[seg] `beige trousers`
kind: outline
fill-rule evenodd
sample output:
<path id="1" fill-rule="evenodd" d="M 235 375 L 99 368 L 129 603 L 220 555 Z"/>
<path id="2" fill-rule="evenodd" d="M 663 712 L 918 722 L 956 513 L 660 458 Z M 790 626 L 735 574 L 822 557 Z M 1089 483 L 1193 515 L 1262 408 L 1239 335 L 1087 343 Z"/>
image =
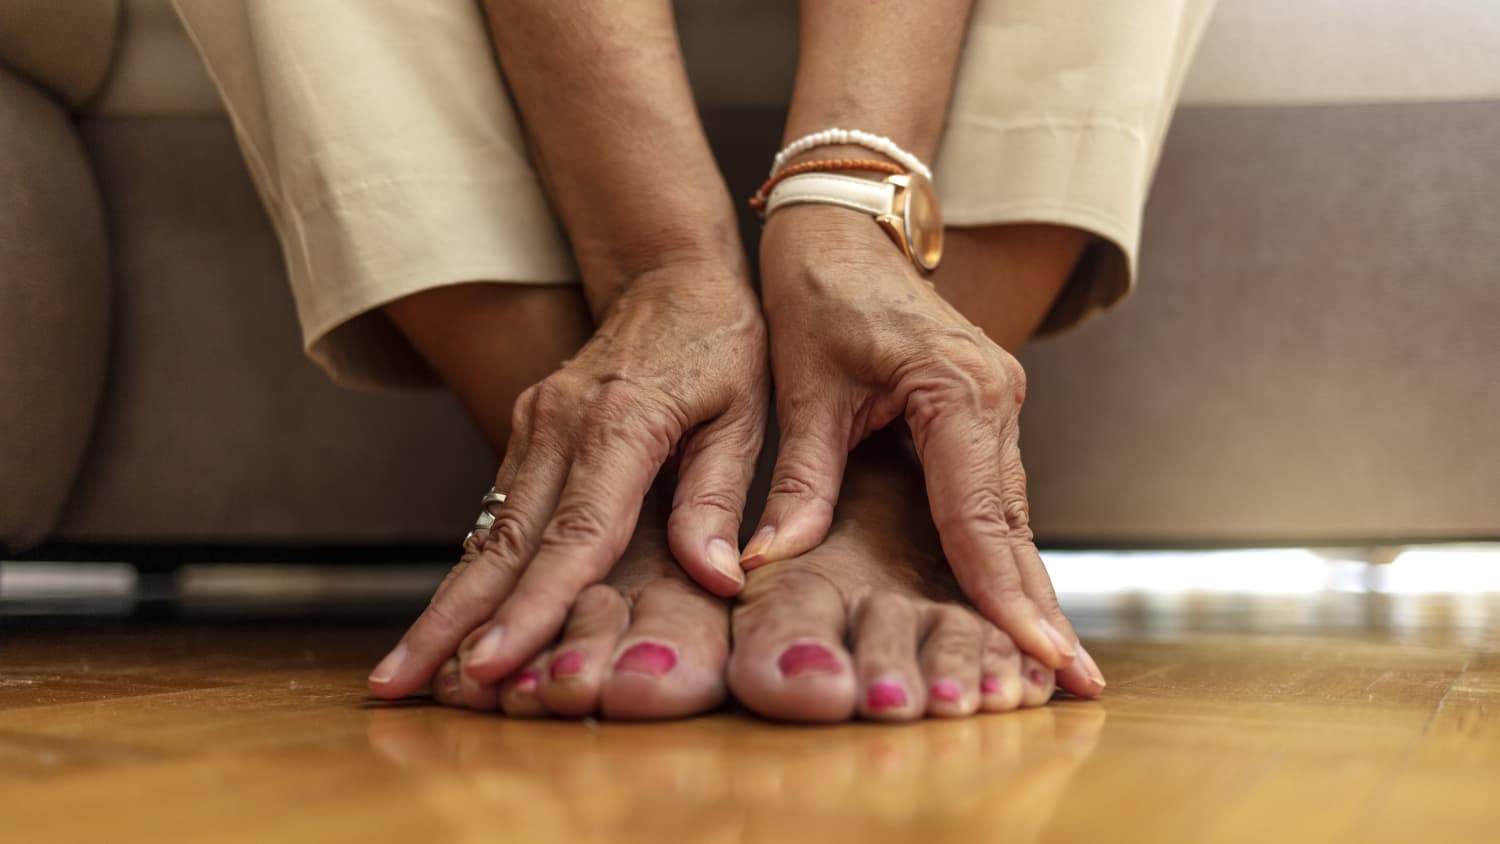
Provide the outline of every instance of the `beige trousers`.
<path id="1" fill-rule="evenodd" d="M 340 384 L 393 386 L 428 382 L 432 377 L 380 310 L 385 303 L 422 290 L 460 282 L 576 283 L 576 270 L 529 160 L 525 141 L 488 40 L 482 11 L 474 0 L 174 0 L 226 104 L 245 157 L 281 241 L 308 353 Z M 1084 262 L 1048 319 L 1048 331 L 1069 326 L 1119 301 L 1133 284 L 1142 208 L 1176 97 L 1213 0 L 976 0 L 944 137 L 933 166 L 947 224 L 957 227 L 1044 221 L 1096 233 L 1107 246 L 1096 260 Z M 678 13 L 684 51 L 700 104 L 707 106 L 783 106 L 796 55 L 794 0 L 680 0 Z"/>

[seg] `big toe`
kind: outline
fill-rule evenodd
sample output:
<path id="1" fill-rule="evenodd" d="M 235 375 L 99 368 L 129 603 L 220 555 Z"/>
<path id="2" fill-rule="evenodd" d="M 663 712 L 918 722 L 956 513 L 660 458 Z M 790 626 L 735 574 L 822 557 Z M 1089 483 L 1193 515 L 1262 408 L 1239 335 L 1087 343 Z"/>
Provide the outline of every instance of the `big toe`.
<path id="1" fill-rule="evenodd" d="M 825 578 L 798 570 L 792 560 L 752 571 L 733 618 L 734 647 L 729 661 L 728 684 L 741 703 L 757 714 L 774 719 L 810 722 L 846 721 L 853 716 L 856 705 L 856 682 L 850 655 L 843 646 L 847 615 L 842 597 Z"/>
<path id="2" fill-rule="evenodd" d="M 650 583 L 640 593 L 631 609 L 629 626 L 618 641 L 601 685 L 600 710 L 605 717 L 617 719 L 660 719 L 684 717 L 711 710 L 722 703 L 726 695 L 723 677 L 729 649 L 728 611 L 724 602 L 683 579 L 665 578 Z"/>

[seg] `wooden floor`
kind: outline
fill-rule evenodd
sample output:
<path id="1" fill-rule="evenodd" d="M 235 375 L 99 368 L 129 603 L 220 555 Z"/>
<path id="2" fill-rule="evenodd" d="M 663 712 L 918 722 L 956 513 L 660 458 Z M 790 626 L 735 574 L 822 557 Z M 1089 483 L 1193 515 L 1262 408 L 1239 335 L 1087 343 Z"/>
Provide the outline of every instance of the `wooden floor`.
<path id="1" fill-rule="evenodd" d="M 1500 599 L 1493 595 L 1455 597 L 1320 593 L 1290 597 L 1147 594 L 1083 597 L 1068 603 L 1111 682 L 1101 702 L 1064 700 L 1031 712 L 901 727 L 797 728 L 767 724 L 730 711 L 692 722 L 658 725 L 517 722 L 444 710 L 422 701 L 382 706 L 365 698 L 362 678 L 400 626 L 398 618 L 260 616 L 250 611 L 127 619 L 0 617 L 0 836 L 4 842 L 823 842 L 1500 841 Z"/>

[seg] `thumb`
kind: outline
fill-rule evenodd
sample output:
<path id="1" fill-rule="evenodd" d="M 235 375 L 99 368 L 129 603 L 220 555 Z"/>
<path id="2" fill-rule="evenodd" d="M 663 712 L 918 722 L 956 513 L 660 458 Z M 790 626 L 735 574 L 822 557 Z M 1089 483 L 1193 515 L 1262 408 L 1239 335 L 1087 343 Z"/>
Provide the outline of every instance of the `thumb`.
<path id="1" fill-rule="evenodd" d="M 711 592 L 724 598 L 737 594 L 745 582 L 738 550 L 738 537 L 748 491 L 763 438 L 762 414 L 736 414 L 731 411 L 695 432 L 682 448 L 671 514 L 668 519 L 668 540 L 672 553 L 690 577 Z"/>
<path id="2" fill-rule="evenodd" d="M 794 411 L 782 414 L 780 445 L 764 510 L 758 527 L 744 551 L 740 563 L 746 569 L 799 555 L 819 545 L 828 534 L 848 458 L 848 424 L 840 424 L 837 414 L 821 408 L 813 412 Z"/>

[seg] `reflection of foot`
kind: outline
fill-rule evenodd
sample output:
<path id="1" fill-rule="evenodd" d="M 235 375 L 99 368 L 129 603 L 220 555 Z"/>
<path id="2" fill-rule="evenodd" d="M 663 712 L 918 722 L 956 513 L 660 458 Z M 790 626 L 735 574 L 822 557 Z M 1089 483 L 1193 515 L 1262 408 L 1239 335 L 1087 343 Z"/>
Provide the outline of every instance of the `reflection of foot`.
<path id="1" fill-rule="evenodd" d="M 402 774 L 402 799 L 423 803 L 422 821 L 455 841 L 490 841 L 501 828 L 507 839 L 523 841 L 690 841 L 768 844 L 801 840 L 1026 842 L 1085 839 L 1077 810 L 1059 807 L 1062 796 L 1078 796 L 1073 779 L 1087 764 L 1105 726 L 1105 710 L 1093 702 L 1069 702 L 1003 717 L 938 720 L 895 731 L 867 725 L 798 729 L 734 718 L 713 718 L 646 727 L 603 724 L 596 729 L 479 718 L 417 706 L 369 711 L 368 738 L 374 751 Z"/>
<path id="2" fill-rule="evenodd" d="M 723 670 L 728 653 L 728 610 L 724 603 L 686 578 L 667 547 L 664 510 L 654 492 L 628 550 L 606 579 L 582 592 L 574 603 L 559 640 L 510 677 L 495 683 L 481 683 L 461 671 L 457 657 L 445 664 L 434 681 L 435 695 L 444 703 L 482 710 L 500 710 L 515 716 L 580 716 L 598 714 L 611 718 L 644 719 L 684 717 L 717 707 L 724 698 Z"/>
<path id="3" fill-rule="evenodd" d="M 801 556 L 752 570 L 733 620 L 734 645 L 728 680 L 738 700 L 766 717 L 803 721 L 838 721 L 857 715 L 878 720 L 910 720 L 924 716 L 960 716 L 1040 705 L 1052 696 L 1054 673 L 1018 651 L 1009 638 L 968 606 L 939 551 L 922 487 L 920 468 L 906 445 L 887 432 L 859 448 L 851 456 L 832 531 L 822 545 Z"/>

